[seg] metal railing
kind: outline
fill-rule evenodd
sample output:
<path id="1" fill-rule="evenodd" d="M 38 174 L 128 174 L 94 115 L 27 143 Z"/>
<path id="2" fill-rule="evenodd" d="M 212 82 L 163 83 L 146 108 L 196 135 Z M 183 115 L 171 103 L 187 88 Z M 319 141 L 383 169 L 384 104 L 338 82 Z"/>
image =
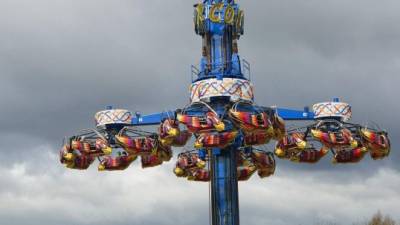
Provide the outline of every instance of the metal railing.
<path id="1" fill-rule="evenodd" d="M 242 59 L 239 64 L 233 62 L 208 64 L 204 65 L 204 70 L 202 71 L 199 67 L 195 65 L 191 65 L 190 69 L 191 77 L 192 82 L 200 78 L 218 77 L 217 76 L 217 75 L 222 74 L 226 77 L 243 77 L 249 80 L 251 79 L 251 70 L 250 63 L 244 59 Z"/>
<path id="2" fill-rule="evenodd" d="M 244 77 L 245 77 L 249 80 L 251 80 L 251 72 L 250 63 L 244 59 L 240 60 L 242 61 L 242 66 L 241 71 Z"/>

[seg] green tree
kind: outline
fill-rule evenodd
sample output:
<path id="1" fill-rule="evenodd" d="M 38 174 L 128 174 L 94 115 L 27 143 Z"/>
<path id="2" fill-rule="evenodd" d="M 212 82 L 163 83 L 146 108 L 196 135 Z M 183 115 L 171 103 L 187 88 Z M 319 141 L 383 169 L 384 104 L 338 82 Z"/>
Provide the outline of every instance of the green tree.
<path id="1" fill-rule="evenodd" d="M 373 215 L 373 216 L 370 220 L 370 221 L 365 224 L 367 225 L 395 225 L 397 224 L 389 215 L 383 216 L 381 212 L 379 210 L 377 213 Z"/>

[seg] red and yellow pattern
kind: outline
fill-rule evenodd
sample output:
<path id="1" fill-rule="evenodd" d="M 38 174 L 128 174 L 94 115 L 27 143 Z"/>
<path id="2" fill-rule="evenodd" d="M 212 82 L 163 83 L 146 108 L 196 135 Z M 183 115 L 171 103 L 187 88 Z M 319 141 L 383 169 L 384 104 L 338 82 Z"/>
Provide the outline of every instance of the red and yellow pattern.
<path id="1" fill-rule="evenodd" d="M 254 146 L 267 144 L 272 138 L 274 135 L 269 134 L 265 131 L 258 131 L 260 132 L 247 133 L 244 137 L 244 142 L 245 146 Z"/>
<path id="2" fill-rule="evenodd" d="M 153 153 L 149 154 L 141 155 L 141 158 L 142 168 L 147 168 L 156 166 L 160 165 L 164 162 L 165 162 L 169 161 L 172 157 L 172 151 L 170 147 L 162 146 L 158 146 L 156 150 Z"/>
<path id="3" fill-rule="evenodd" d="M 130 154 L 136 155 L 141 154 L 149 154 L 153 152 L 156 149 L 157 145 L 156 140 L 150 137 L 144 137 L 132 138 L 127 136 L 121 135 L 116 135 L 115 137 L 117 142 L 123 147 L 125 151 L 126 151 Z"/>
<path id="4" fill-rule="evenodd" d="M 161 123 L 159 128 L 158 130 L 160 142 L 164 145 L 169 145 L 172 143 L 173 139 L 177 137 L 180 133 L 179 124 L 177 120 L 167 119 Z"/>
<path id="5" fill-rule="evenodd" d="M 97 157 L 98 156 L 108 155 L 112 153 L 112 150 L 107 141 L 101 138 L 97 138 L 95 142 L 96 143 L 91 143 L 85 140 L 72 140 L 71 143 L 71 149 L 79 151 L 81 154 L 93 156 Z"/>
<path id="6" fill-rule="evenodd" d="M 291 158 L 292 156 L 293 155 L 298 153 L 302 151 L 306 148 L 307 144 L 307 143 L 304 139 L 304 134 L 295 132 L 285 136 L 276 144 L 275 150 L 275 154 L 280 158 Z"/>
<path id="7" fill-rule="evenodd" d="M 79 154 L 73 150 L 68 145 L 64 145 L 60 151 L 60 162 L 66 166 L 67 168 L 80 170 L 84 170 L 88 168 L 92 164 L 95 159 L 95 157 L 88 155 Z"/>
<path id="8" fill-rule="evenodd" d="M 319 141 L 326 146 L 330 148 L 345 147 L 347 147 L 356 148 L 359 144 L 353 137 L 349 129 L 344 128 L 337 132 L 324 132 L 320 130 L 316 129 L 311 129 L 311 133 L 314 139 L 318 140 Z"/>
<path id="9" fill-rule="evenodd" d="M 375 132 L 371 130 L 367 129 L 363 128 L 365 129 L 361 129 L 361 134 L 363 141 L 364 145 L 367 147 L 370 152 L 371 157 L 375 160 L 377 159 L 381 159 L 389 155 L 390 151 L 390 141 L 386 133 L 384 132 Z"/>
<path id="10" fill-rule="evenodd" d="M 210 171 L 206 169 L 196 169 L 198 170 L 194 170 L 188 177 L 188 180 L 191 181 L 195 181 L 206 182 L 210 181 Z"/>
<path id="11" fill-rule="evenodd" d="M 98 167 L 98 170 L 101 171 L 109 171 L 124 170 L 129 167 L 131 163 L 137 159 L 137 157 L 138 156 L 125 154 L 126 155 L 121 155 L 116 157 L 108 156 L 104 157 L 100 163 Z"/>
<path id="12" fill-rule="evenodd" d="M 279 141 L 280 140 L 285 136 L 286 131 L 285 124 L 284 120 L 275 113 L 271 119 L 270 117 L 272 128 L 273 126 L 273 134 L 272 138 Z"/>
<path id="13" fill-rule="evenodd" d="M 354 149 L 348 150 L 340 150 L 336 152 L 332 161 L 334 163 L 356 163 L 360 161 L 368 150 L 364 147 L 359 147 Z"/>
<path id="14" fill-rule="evenodd" d="M 66 163 L 66 167 L 71 169 L 84 170 L 88 169 L 91 164 L 92 164 L 95 159 L 96 158 L 92 156 L 80 155 L 76 155 L 72 161 Z"/>
<path id="15" fill-rule="evenodd" d="M 251 154 L 251 157 L 258 170 L 258 174 L 260 178 L 263 178 L 268 177 L 274 174 L 276 166 L 275 160 L 272 154 L 271 154 L 264 152 L 253 151 Z"/>
<path id="16" fill-rule="evenodd" d="M 307 149 L 301 152 L 300 153 L 298 156 L 294 156 L 291 160 L 295 162 L 306 163 L 315 163 L 317 162 L 329 152 L 329 148 L 328 148 L 324 146 L 319 150 L 317 150 L 313 148 Z"/>
<path id="17" fill-rule="evenodd" d="M 191 134 L 190 132 L 185 130 L 186 131 L 181 131 L 179 135 L 175 138 L 173 139 L 171 144 L 170 145 L 170 146 L 177 147 L 181 147 L 185 146 L 192 136 L 192 132 Z"/>
<path id="18" fill-rule="evenodd" d="M 149 155 L 145 155 L 141 156 L 141 160 L 142 168 L 145 168 L 154 167 L 162 164 L 163 162 L 159 155 L 157 154 L 151 154 Z"/>
<path id="19" fill-rule="evenodd" d="M 198 154 L 192 153 L 183 153 L 178 156 L 178 158 L 174 171 L 175 175 L 179 177 L 188 177 L 195 170 L 201 169 L 205 168 L 206 164 L 206 162 L 200 158 Z"/>
<path id="20" fill-rule="evenodd" d="M 268 116 L 265 112 L 257 113 L 257 114 L 249 112 L 245 112 L 235 111 L 231 109 L 229 113 L 229 114 L 235 123 L 242 129 L 247 132 L 252 132 L 256 130 L 264 131 L 267 130 L 270 132 L 273 132 L 273 128 L 270 121 Z"/>
<path id="21" fill-rule="evenodd" d="M 71 149 L 69 145 L 64 145 L 61 149 L 59 153 L 59 155 L 60 163 L 64 164 L 71 161 L 75 158 L 75 154 L 73 154 L 73 150 Z"/>
<path id="22" fill-rule="evenodd" d="M 237 175 L 238 181 L 246 181 L 253 175 L 256 170 L 257 172 L 257 170 L 256 166 L 252 165 L 247 165 L 249 166 L 241 166 L 237 167 Z"/>
<path id="23" fill-rule="evenodd" d="M 228 131 L 230 132 L 216 133 L 201 133 L 195 142 L 194 147 L 198 149 L 201 148 L 223 148 L 230 144 L 235 139 L 239 132 L 235 131 Z"/>
<path id="24" fill-rule="evenodd" d="M 214 129 L 218 131 L 222 131 L 225 129 L 225 125 L 222 121 L 216 114 L 212 112 L 208 112 L 205 117 L 193 116 L 186 115 L 180 114 L 177 115 L 177 119 L 178 121 L 186 126 L 190 132 L 195 133 L 200 132 L 209 131 Z"/>

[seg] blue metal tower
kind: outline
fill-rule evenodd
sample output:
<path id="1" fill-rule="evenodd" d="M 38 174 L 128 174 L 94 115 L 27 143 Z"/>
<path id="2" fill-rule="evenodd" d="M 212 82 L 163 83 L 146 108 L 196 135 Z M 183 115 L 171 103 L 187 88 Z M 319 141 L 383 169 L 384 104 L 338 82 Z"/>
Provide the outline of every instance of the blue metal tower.
<path id="1" fill-rule="evenodd" d="M 202 37 L 202 57 L 200 61 L 200 69 L 198 74 L 193 74 L 198 77 L 193 82 L 193 87 L 199 83 L 206 88 L 213 83 L 220 82 L 216 85 L 224 86 L 226 82 L 236 83 L 238 85 L 249 82 L 242 72 L 241 65 L 241 61 L 238 52 L 237 42 L 239 38 L 243 33 L 243 24 L 244 16 L 238 5 L 232 0 L 221 0 L 217 1 L 207 0 L 200 4 L 195 5 L 195 32 Z M 212 224 L 239 225 L 238 179 L 237 178 L 236 154 L 237 146 L 234 144 L 223 149 L 213 148 L 211 156 L 211 188 Z M 205 96 L 201 96 L 202 89 L 196 93 L 192 93 L 192 102 L 199 100 L 206 100 L 213 109 L 217 112 L 220 117 L 223 117 L 226 107 L 231 101 L 236 99 L 230 99 L 233 92 L 223 93 L 219 91 Z M 253 97 L 251 92 L 248 98 L 243 100 L 251 101 Z M 233 85 L 227 83 L 227 88 L 231 88 Z M 234 96 L 239 98 L 242 96 Z"/>

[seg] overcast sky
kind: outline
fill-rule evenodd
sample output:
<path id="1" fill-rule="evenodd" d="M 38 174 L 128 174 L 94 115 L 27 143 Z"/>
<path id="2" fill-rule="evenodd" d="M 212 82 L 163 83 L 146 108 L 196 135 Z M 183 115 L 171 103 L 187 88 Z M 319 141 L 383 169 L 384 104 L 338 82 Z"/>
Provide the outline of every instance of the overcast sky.
<path id="1" fill-rule="evenodd" d="M 9 225 L 64 225 L 149 224 L 202 225 L 208 223 L 208 185 L 188 182 L 172 175 L 174 160 L 157 168 L 141 170 L 138 161 L 126 171 L 111 173 L 98 173 L 94 165 L 86 172 L 66 170 L 58 162 L 57 155 L 63 137 L 83 128 L 94 127 L 93 114 L 108 105 L 147 113 L 182 107 L 188 103 L 188 86 L 190 82 L 190 64 L 197 64 L 201 51 L 201 40 L 193 32 L 192 17 L 194 0 L 34 0 L 0 0 L 0 173 L 0 224 Z M 239 43 L 240 55 L 251 63 L 257 103 L 261 105 L 274 105 L 299 108 L 336 97 L 353 105 L 353 122 L 365 123 L 374 121 L 390 132 L 393 148 L 391 156 L 383 161 L 373 161 L 367 158 L 357 165 L 331 165 L 328 157 L 316 165 L 295 165 L 279 160 L 276 176 L 262 180 L 255 176 L 248 182 L 240 184 L 241 222 L 247 225 L 263 224 L 280 225 L 309 225 L 322 221 L 334 221 L 345 224 L 364 220 L 378 210 L 391 215 L 400 221 L 400 155 L 398 151 L 400 132 L 399 124 L 400 44 L 400 2 L 396 0 L 310 0 L 296 1 L 274 0 L 240 0 L 240 4 L 246 13 L 245 32 Z"/>

